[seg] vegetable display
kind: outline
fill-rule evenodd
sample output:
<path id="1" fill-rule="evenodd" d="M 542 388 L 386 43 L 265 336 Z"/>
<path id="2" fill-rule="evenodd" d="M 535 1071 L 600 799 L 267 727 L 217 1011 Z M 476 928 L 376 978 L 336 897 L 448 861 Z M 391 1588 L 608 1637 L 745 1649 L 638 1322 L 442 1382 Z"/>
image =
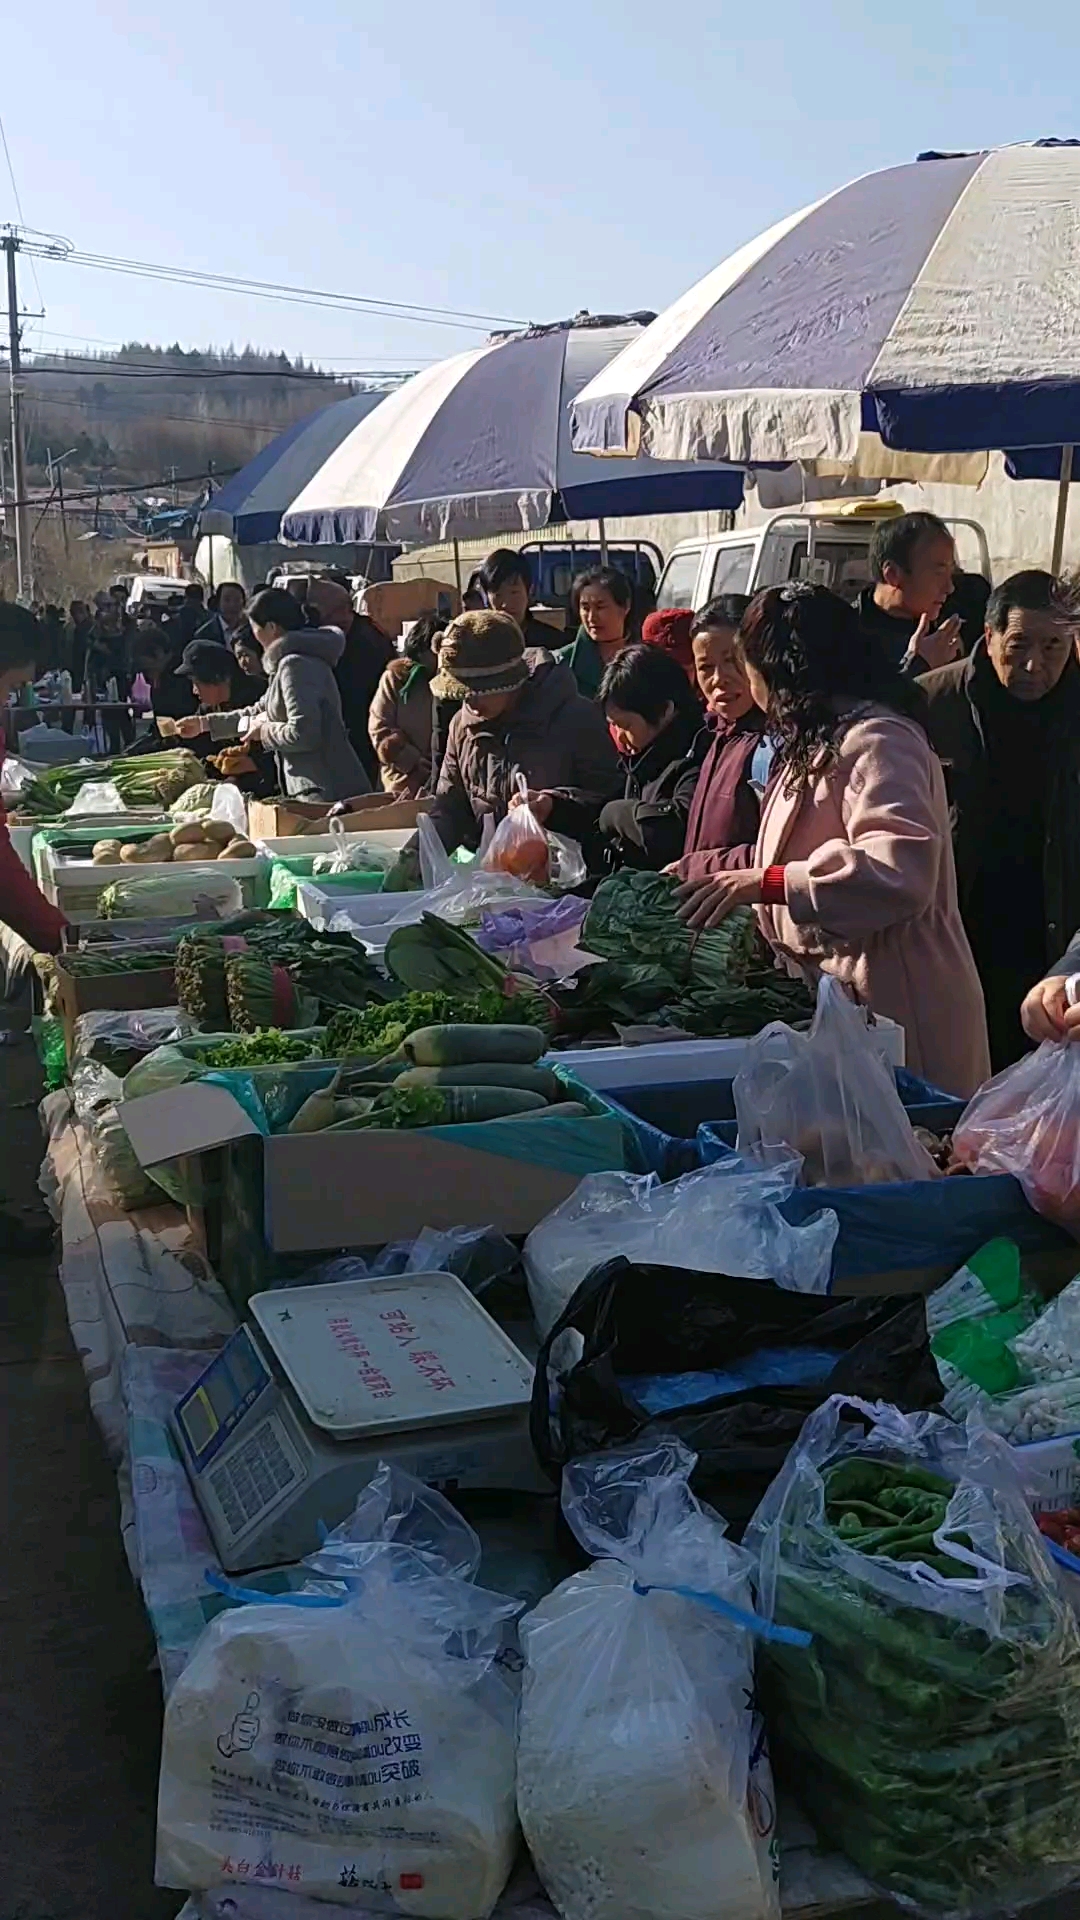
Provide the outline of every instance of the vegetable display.
<path id="1" fill-rule="evenodd" d="M 45 819 L 55 818 L 66 812 L 88 781 L 113 783 L 127 807 L 134 809 L 170 804 L 203 775 L 200 761 L 187 749 L 175 749 L 156 754 L 75 763 L 47 769 L 28 782 L 18 796 L 18 813 Z"/>
<path id="2" fill-rule="evenodd" d="M 696 1035 L 738 1037 L 752 1034 L 776 1019 L 793 1024 L 811 1018 L 814 1001 L 804 983 L 778 972 L 765 952 L 751 910 L 738 908 L 717 930 L 693 935 L 677 917 L 674 877 L 630 870 L 612 875 L 597 888 L 579 936 L 581 949 L 601 956 L 601 964 L 583 969 L 572 989 L 553 988 L 560 1028 L 570 1038 L 581 1038 L 641 1022 L 673 1026 Z"/>
<path id="3" fill-rule="evenodd" d="M 229 822 L 207 820 L 202 824 L 190 822 L 151 836 L 134 838 L 106 837 L 99 839 L 92 847 L 92 860 L 94 865 L 141 864 L 195 861 L 209 862 L 221 859 L 255 858 L 256 850 L 252 842 L 236 834 Z"/>
<path id="4" fill-rule="evenodd" d="M 204 1065 L 216 1069 L 238 1069 L 303 1061 L 314 1057 L 312 1044 L 271 1027 L 259 1029 L 220 1042 L 202 1054 Z"/>
<path id="5" fill-rule="evenodd" d="M 507 979 L 506 969 L 490 955 L 486 954 L 468 934 L 429 913 L 424 913 L 419 922 L 396 928 L 385 945 L 385 961 L 388 971 L 407 988 L 420 991 L 471 991 L 487 986 L 501 988 Z"/>
<path id="6" fill-rule="evenodd" d="M 547 1038 L 539 1029 L 509 1025 L 474 1026 L 456 1023 L 420 1028 L 406 1035 L 392 1056 L 372 1063 L 344 1061 L 328 1086 L 310 1095 L 290 1123 L 292 1133 L 369 1128 L 382 1130 L 464 1125 L 504 1118 L 580 1117 L 589 1111 L 585 1104 L 568 1099 L 564 1079 L 537 1066 Z M 327 1050 L 333 1049 L 333 1023 L 326 1036 Z"/>
<path id="7" fill-rule="evenodd" d="M 834 1398 L 807 1420 L 795 1449 L 760 1506 L 745 1540 L 761 1554 L 761 1605 L 775 1620 L 813 1635 L 806 1650 L 769 1643 L 761 1653 L 765 1703 L 779 1784 L 797 1794 L 825 1843 L 838 1847 L 884 1889 L 925 1909 L 967 1914 L 1033 1900 L 1076 1877 L 1080 1859 L 1080 1629 L 1030 1515 L 1009 1449 L 995 1436 L 944 1419 Z"/>
<path id="8" fill-rule="evenodd" d="M 510 996 L 500 989 L 487 989 L 476 993 L 455 995 L 447 992 L 408 992 L 382 1006 L 372 1006 L 361 1012 L 340 1011 L 329 1020 L 327 1032 L 327 1055 L 333 1058 L 358 1058 L 368 1055 L 378 1056 L 396 1049 L 417 1029 L 461 1021 L 472 1025 L 506 1024 L 508 1017 L 518 1013 L 524 1023 L 534 1027 L 542 1023 L 548 1009 L 542 997 L 525 989 Z"/>
<path id="9" fill-rule="evenodd" d="M 194 930 L 177 946 L 176 969 L 178 1004 L 204 1027 L 221 1030 L 231 1025 L 242 1032 L 269 1026 L 286 1027 L 311 1023 L 318 1009 L 361 1008 L 385 999 L 391 990 L 362 948 L 349 934 L 318 932 L 303 921 L 284 919 L 280 914 L 269 914 L 237 938 L 214 926 Z"/>
<path id="10" fill-rule="evenodd" d="M 215 873 L 205 869 L 186 875 L 182 872 L 165 873 L 114 883 L 103 889 L 98 902 L 98 911 L 102 919 L 124 918 L 145 919 L 192 916 L 207 904 L 217 912 L 238 911 L 243 899 L 240 884 L 221 867 Z"/>

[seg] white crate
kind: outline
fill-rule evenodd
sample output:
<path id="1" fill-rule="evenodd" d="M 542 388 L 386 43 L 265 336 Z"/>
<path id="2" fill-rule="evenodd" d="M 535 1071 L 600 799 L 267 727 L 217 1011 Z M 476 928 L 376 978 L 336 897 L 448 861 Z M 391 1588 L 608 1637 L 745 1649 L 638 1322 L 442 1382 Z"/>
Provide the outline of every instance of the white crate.
<path id="1" fill-rule="evenodd" d="M 98 898 L 105 888 L 122 881 L 158 877 L 176 872 L 191 875 L 211 873 L 227 874 L 241 885 L 245 908 L 257 903 L 260 877 L 267 872 L 267 861 L 260 857 L 244 860 L 197 862 L 129 862 L 95 865 L 91 859 L 56 856 L 51 847 L 46 849 L 43 864 L 42 891 L 71 920 L 96 918 Z"/>
<path id="2" fill-rule="evenodd" d="M 751 1039 L 696 1039 L 644 1045 L 586 1048 L 548 1053 L 545 1064 L 569 1067 L 584 1082 L 595 1090 L 616 1092 L 621 1088 L 730 1079 L 745 1065 Z M 905 1038 L 902 1026 L 878 1016 L 874 1030 L 893 1066 L 905 1065 Z"/>

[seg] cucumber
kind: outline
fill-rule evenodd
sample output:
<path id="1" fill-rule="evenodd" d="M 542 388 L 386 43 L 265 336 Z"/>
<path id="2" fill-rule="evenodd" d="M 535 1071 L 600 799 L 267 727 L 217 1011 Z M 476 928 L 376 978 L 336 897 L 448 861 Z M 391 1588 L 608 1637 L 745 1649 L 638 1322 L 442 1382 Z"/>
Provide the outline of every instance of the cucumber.
<path id="1" fill-rule="evenodd" d="M 404 1040 L 402 1052 L 412 1065 L 442 1067 L 503 1062 L 526 1065 L 535 1064 L 547 1048 L 547 1037 L 538 1028 L 521 1025 L 472 1025 L 461 1022 L 417 1029 Z"/>
<path id="2" fill-rule="evenodd" d="M 552 1070 L 537 1066 L 512 1064 L 502 1061 L 483 1064 L 468 1064 L 444 1067 L 416 1066 L 398 1074 L 395 1084 L 399 1086 L 432 1086 L 436 1087 L 495 1086 L 524 1090 L 539 1094 L 552 1103 L 561 1101 L 565 1090 L 564 1085 Z"/>

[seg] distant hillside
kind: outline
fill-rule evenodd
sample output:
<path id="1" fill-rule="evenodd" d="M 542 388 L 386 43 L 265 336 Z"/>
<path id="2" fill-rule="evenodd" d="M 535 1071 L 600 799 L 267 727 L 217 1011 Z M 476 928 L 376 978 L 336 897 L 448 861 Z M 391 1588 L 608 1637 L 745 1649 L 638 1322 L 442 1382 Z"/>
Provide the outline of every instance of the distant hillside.
<path id="1" fill-rule="evenodd" d="M 172 468 L 181 476 L 205 474 L 211 461 L 218 472 L 242 466 L 280 430 L 324 406 L 361 390 L 361 384 L 342 381 L 300 360 L 255 350 L 161 348 L 133 342 L 116 351 L 94 355 L 35 355 L 27 364 L 25 417 L 31 482 L 43 476 L 49 448 L 54 456 L 76 449 L 64 466 L 66 484 L 95 483 L 103 471 L 109 484 L 167 482 Z"/>

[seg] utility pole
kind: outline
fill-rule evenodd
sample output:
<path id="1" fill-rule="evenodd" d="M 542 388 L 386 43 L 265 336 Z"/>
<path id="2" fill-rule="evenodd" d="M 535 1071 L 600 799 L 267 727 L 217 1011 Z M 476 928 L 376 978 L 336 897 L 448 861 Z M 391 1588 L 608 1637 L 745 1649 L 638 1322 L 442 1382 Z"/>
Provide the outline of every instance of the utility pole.
<path id="1" fill-rule="evenodd" d="M 16 266 L 19 241 L 15 231 L 8 230 L 0 239 L 6 258 L 7 280 L 12 473 L 16 542 L 17 591 L 21 599 L 29 591 L 31 580 L 31 553 L 28 529 L 24 448 L 22 430 L 22 403 L 19 323 Z"/>

